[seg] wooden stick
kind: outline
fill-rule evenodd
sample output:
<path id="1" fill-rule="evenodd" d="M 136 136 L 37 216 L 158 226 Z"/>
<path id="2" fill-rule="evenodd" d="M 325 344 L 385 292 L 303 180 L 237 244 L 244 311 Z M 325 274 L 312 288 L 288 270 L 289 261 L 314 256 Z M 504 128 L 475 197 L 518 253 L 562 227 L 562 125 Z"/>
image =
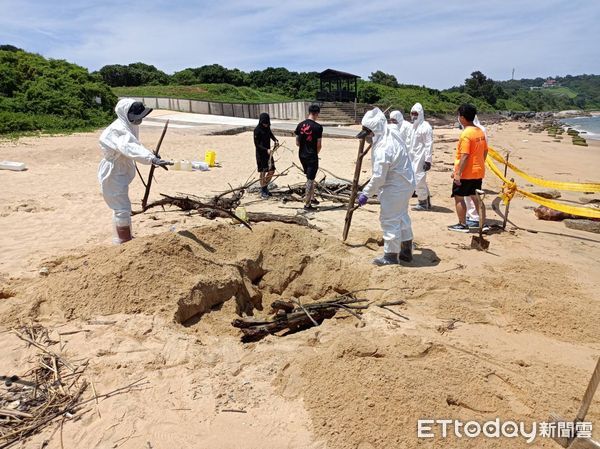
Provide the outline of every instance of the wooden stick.
<path id="1" fill-rule="evenodd" d="M 510 199 L 506 204 L 505 209 L 503 222 L 502 229 L 505 231 L 508 220 L 509 209 L 510 203 Z M 514 178 L 511 178 L 510 182 L 514 182 Z"/>
<path id="2" fill-rule="evenodd" d="M 346 214 L 343 233 L 343 241 L 346 241 L 351 224 L 353 213 L 358 207 L 354 205 L 358 191 L 358 187 L 363 159 L 372 146 L 370 145 L 364 150 L 366 138 L 360 138 L 357 159 L 355 165 L 355 171 L 353 179 L 351 192 L 348 204 L 348 208 Z"/>
<path id="3" fill-rule="evenodd" d="M 33 418 L 33 415 L 25 412 L 17 411 L 19 410 L 4 409 L 0 409 L 0 415 L 9 416 L 21 417 L 28 418 Z"/>
<path id="4" fill-rule="evenodd" d="M 590 406 L 595 393 L 600 383 L 600 358 L 599 358 L 585 393 L 579 410 L 574 421 L 579 422 L 584 421 Z"/>
<path id="5" fill-rule="evenodd" d="M 95 388 L 95 385 L 92 378 L 90 378 L 90 381 L 96 405 L 96 411 L 98 415 L 99 418 L 101 418 L 101 414 L 99 410 L 99 404 L 97 392 Z"/>
<path id="6" fill-rule="evenodd" d="M 40 344 L 32 340 L 28 337 L 24 335 L 20 332 L 16 330 L 12 330 L 18 337 L 36 347 L 51 356 L 60 359 L 63 364 L 70 370 L 74 372 L 75 370 L 71 364 L 52 351 L 49 350 Z"/>
<path id="7" fill-rule="evenodd" d="M 145 191 L 144 196 L 142 200 L 142 209 L 145 210 L 149 196 L 153 178 L 155 167 L 154 165 L 151 165 Z M 159 157 L 159 152 L 162 142 L 167 130 L 169 122 L 168 118 L 165 125 L 154 153 L 155 157 Z"/>

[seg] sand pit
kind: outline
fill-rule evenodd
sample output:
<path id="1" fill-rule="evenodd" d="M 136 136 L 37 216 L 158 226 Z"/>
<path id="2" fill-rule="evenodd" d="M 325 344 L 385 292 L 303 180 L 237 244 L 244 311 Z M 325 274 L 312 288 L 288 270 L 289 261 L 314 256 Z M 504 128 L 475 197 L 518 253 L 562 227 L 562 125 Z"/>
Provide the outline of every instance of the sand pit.
<path id="1" fill-rule="evenodd" d="M 323 231 L 278 223 L 256 223 L 252 232 L 226 220 L 210 221 L 186 212 L 156 209 L 134 218 L 134 241 L 119 247 L 110 245 L 110 214 L 99 196 L 95 175 L 98 158 L 95 133 L 0 143 L 7 159 L 25 159 L 29 172 L 0 174 L 0 221 L 2 225 L 0 267 L 1 366 L 8 373 L 22 374 L 31 368 L 32 350 L 8 331 L 20 323 L 40 322 L 49 329 L 55 346 L 71 360 L 89 361 L 88 373 L 101 394 L 143 378 L 146 388 L 102 401 L 79 419 L 64 421 L 63 446 L 80 448 L 203 447 L 212 449 L 247 448 L 373 449 L 429 447 L 468 448 L 558 447 L 543 437 L 530 446 L 521 440 L 417 439 L 416 422 L 419 418 L 544 421 L 551 411 L 574 417 L 600 349 L 600 305 L 598 301 L 600 242 L 591 234 L 536 220 L 531 204 L 520 198 L 513 200 L 508 232 L 490 235 L 490 252 L 468 250 L 470 236 L 446 232 L 446 225 L 454 223 L 447 166 L 451 161 L 455 130 L 436 130 L 435 162 L 430 175 L 435 213 L 411 213 L 416 245 L 414 263 L 377 269 L 369 262 L 382 251 L 376 204 L 356 211 L 347 246 L 340 242 L 344 211 L 325 201 L 309 221 Z M 250 135 L 202 136 L 193 129 L 170 129 L 163 148 L 166 157 L 193 159 L 206 148 L 216 148 L 223 167 L 202 173 L 159 173 L 152 201 L 161 193 L 187 192 L 207 196 L 245 182 L 254 164 Z M 273 300 L 296 298 L 307 304 L 355 290 L 372 303 L 360 319 L 341 311 L 317 327 L 284 336 L 271 335 L 258 342 L 243 344 L 232 320 L 241 316 L 265 317 Z M 600 155 L 592 150 L 544 142 L 544 136 L 526 135 L 516 125 L 502 124 L 488 129 L 495 146 L 511 149 L 511 159 L 521 167 L 549 179 L 593 181 Z M 340 177 L 352 177 L 355 141 L 327 139 L 321 164 Z M 295 215 L 299 206 L 245 195 L 242 202 L 249 211 Z M 58 427 L 51 426 L 27 442 L 25 447 L 59 448 Z M 286 168 L 297 159 L 294 151 L 283 151 L 277 167 Z M 587 161 L 580 166 L 563 167 L 567 149 L 577 161 Z M 284 185 L 303 180 L 294 170 L 279 180 Z M 146 129 L 142 138 L 155 143 L 161 129 Z M 587 418 L 597 424 L 600 407 L 595 400 Z M 135 203 L 143 196 L 139 182 L 130 191 Z M 405 300 L 404 304 L 383 309 L 378 302 Z M 500 185 L 491 177 L 485 187 L 496 192 Z M 489 210 L 490 221 L 497 224 L 501 218 Z"/>
<path id="2" fill-rule="evenodd" d="M 29 312 L 32 316 L 57 314 L 63 319 L 89 319 L 94 316 L 121 313 L 161 314 L 183 325 L 229 300 L 235 301 L 238 315 L 253 315 L 256 311 L 260 311 L 274 299 L 291 298 L 313 301 L 364 288 L 368 282 L 352 264 L 344 247 L 339 241 L 303 227 L 278 224 L 259 224 L 251 231 L 243 227 L 223 224 L 189 230 L 162 234 L 152 238 L 139 238 L 127 245 L 109 247 L 47 261 L 48 274 L 27 287 L 23 293 L 28 299 Z"/>

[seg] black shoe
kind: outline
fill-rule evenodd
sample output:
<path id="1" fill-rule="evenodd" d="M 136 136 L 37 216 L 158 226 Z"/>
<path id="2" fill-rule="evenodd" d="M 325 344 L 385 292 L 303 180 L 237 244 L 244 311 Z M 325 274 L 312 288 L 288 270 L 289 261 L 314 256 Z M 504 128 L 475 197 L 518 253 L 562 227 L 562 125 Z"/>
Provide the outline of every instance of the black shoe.
<path id="1" fill-rule="evenodd" d="M 309 212 L 317 211 L 317 208 L 311 205 L 304 205 L 304 211 L 311 211 Z"/>
<path id="2" fill-rule="evenodd" d="M 312 199 L 311 200 L 311 204 L 318 205 L 320 204 L 320 202 L 314 198 Z"/>
<path id="3" fill-rule="evenodd" d="M 470 232 L 468 227 L 466 225 L 460 223 L 450 226 L 448 226 L 447 229 L 452 231 L 459 232 L 468 233 Z"/>
<path id="4" fill-rule="evenodd" d="M 412 240 L 409 240 L 401 242 L 401 250 L 399 254 L 399 260 L 401 261 L 410 262 L 413 260 L 412 249 Z"/>
<path id="5" fill-rule="evenodd" d="M 385 253 L 382 257 L 374 259 L 372 262 L 373 264 L 378 266 L 395 265 L 399 264 L 398 255 L 397 253 Z"/>
<path id="6" fill-rule="evenodd" d="M 412 208 L 413 211 L 430 211 L 431 209 L 429 205 L 427 200 L 422 200 L 424 201 L 419 201 L 417 205 L 413 207 Z"/>

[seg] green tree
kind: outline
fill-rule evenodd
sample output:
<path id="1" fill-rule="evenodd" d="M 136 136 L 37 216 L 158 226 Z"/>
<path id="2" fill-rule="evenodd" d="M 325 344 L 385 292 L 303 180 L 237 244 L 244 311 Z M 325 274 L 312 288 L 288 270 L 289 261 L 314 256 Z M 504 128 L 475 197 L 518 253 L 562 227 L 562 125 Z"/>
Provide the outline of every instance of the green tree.
<path id="1" fill-rule="evenodd" d="M 358 101 L 362 103 L 374 104 L 380 100 L 381 96 L 379 91 L 373 84 L 369 83 L 361 83 L 358 90 Z"/>
<path id="2" fill-rule="evenodd" d="M 82 129 L 101 126 L 110 122 L 117 99 L 108 86 L 84 68 L 61 60 L 46 59 L 39 55 L 22 51 L 0 50 L 0 110 L 1 120 L 0 133 L 37 130 L 59 131 Z"/>
<path id="3" fill-rule="evenodd" d="M 169 76 L 152 65 L 148 65 L 140 62 L 136 62 L 126 66 L 117 64 L 104 66 L 96 73 L 111 87 L 131 86 L 152 85 L 165 85 L 169 83 Z"/>
<path id="4" fill-rule="evenodd" d="M 399 87 L 399 83 L 394 75 L 385 73 L 379 70 L 375 72 L 372 72 L 368 79 L 374 83 L 380 84 L 391 87 Z"/>
<path id="5" fill-rule="evenodd" d="M 496 101 L 500 98 L 505 98 L 506 94 L 501 87 L 492 80 L 488 78 L 480 71 L 471 72 L 471 78 L 465 79 L 464 92 L 476 98 L 481 98 L 491 105 L 495 105 Z"/>

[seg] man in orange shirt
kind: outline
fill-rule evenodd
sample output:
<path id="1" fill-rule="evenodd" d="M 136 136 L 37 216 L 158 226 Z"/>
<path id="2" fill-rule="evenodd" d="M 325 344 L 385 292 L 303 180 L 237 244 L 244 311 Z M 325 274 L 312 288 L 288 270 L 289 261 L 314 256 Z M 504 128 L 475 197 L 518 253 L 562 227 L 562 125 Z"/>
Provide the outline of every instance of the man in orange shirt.
<path id="1" fill-rule="evenodd" d="M 465 197 L 470 197 L 478 209 L 479 203 L 476 194 L 476 190 L 480 190 L 482 186 L 482 181 L 485 175 L 485 161 L 488 151 L 485 133 L 473 123 L 477 112 L 475 106 L 468 104 L 463 104 L 458 109 L 459 121 L 464 129 L 461 134 L 458 142 L 453 175 L 452 196 L 455 200 L 455 205 L 459 223 L 448 227 L 449 230 L 460 232 L 470 232 L 466 222 L 466 210 Z M 485 222 L 485 213 L 479 219 Z"/>

